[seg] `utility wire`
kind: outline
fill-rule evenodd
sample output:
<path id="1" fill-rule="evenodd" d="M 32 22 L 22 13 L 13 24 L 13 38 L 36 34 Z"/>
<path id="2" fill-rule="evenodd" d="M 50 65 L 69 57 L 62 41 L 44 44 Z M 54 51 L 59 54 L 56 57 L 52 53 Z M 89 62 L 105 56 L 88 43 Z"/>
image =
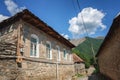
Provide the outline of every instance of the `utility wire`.
<path id="1" fill-rule="evenodd" d="M 81 13 L 81 18 L 83 26 L 85 30 L 87 36 L 89 36 L 87 29 L 87 27 L 85 23 L 84 18 L 82 14 L 82 11 Z M 80 11 L 81 9 L 81 8 L 78 0 L 77 0 L 77 4 Z"/>
<path id="2" fill-rule="evenodd" d="M 72 0 L 73 7 L 76 14 L 77 14 L 77 11 L 75 5 L 74 0 Z"/>
<path id="3" fill-rule="evenodd" d="M 94 60 L 94 63 L 97 64 L 95 56 L 95 53 L 92 42 L 90 42 L 92 41 L 88 39 L 88 40 L 90 44 L 93 56 Z M 87 36 L 89 36 L 87 29 L 87 27 L 85 23 L 84 18 L 82 14 L 82 11 L 81 13 L 81 18 L 83 26 L 85 30 Z M 81 7 L 79 1 L 77 0 L 77 4 L 80 11 L 81 9 Z"/>

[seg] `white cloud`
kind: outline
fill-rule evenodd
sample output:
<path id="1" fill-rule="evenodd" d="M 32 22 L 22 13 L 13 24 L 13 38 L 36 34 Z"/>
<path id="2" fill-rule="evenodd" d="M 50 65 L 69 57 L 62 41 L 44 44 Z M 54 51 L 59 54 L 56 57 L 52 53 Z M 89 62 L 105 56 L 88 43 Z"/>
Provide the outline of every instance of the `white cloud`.
<path id="1" fill-rule="evenodd" d="M 10 17 L 7 16 L 3 16 L 5 15 L 0 14 L 0 22 Z"/>
<path id="2" fill-rule="evenodd" d="M 69 39 L 69 36 L 66 34 L 61 34 L 64 38 Z"/>
<path id="3" fill-rule="evenodd" d="M 27 7 L 18 7 L 18 5 L 12 0 L 5 0 L 4 2 L 7 7 L 7 9 L 10 13 L 12 15 L 16 14 L 16 13 L 21 11 Z"/>
<path id="4" fill-rule="evenodd" d="M 12 0 L 5 0 L 4 2 L 7 8 L 7 9 L 10 13 L 12 15 L 16 14 L 16 13 L 21 11 L 27 7 L 18 7 L 18 5 Z M 5 15 L 0 14 L 0 22 L 10 17 L 7 16 L 3 16 Z"/>
<path id="5" fill-rule="evenodd" d="M 98 29 L 104 30 L 105 28 L 106 30 L 106 24 L 105 26 L 102 22 L 103 17 L 104 19 L 105 14 L 102 12 L 96 9 L 91 8 L 93 7 L 87 7 L 89 8 L 84 8 L 78 15 L 77 17 L 73 17 L 73 18 L 69 20 L 69 23 L 70 25 L 68 30 L 73 34 L 73 37 L 83 35 L 86 33 L 85 28 L 83 25 L 83 20 L 87 29 L 87 31 L 91 36 L 91 34 L 95 34 Z M 83 17 L 83 19 L 82 21 L 82 17 Z M 80 15 L 82 14 L 82 16 Z"/>

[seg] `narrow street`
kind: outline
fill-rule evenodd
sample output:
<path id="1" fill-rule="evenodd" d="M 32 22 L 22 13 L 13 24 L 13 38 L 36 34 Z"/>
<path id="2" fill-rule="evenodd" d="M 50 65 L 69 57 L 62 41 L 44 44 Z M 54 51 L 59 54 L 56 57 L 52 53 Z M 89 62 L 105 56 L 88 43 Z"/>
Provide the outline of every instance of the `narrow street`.
<path id="1" fill-rule="evenodd" d="M 110 80 L 110 79 L 101 74 L 96 74 L 89 76 L 85 76 L 77 78 L 76 80 Z"/>
<path id="2" fill-rule="evenodd" d="M 81 77 L 76 80 L 88 80 L 88 77 L 86 75 L 85 77 Z"/>

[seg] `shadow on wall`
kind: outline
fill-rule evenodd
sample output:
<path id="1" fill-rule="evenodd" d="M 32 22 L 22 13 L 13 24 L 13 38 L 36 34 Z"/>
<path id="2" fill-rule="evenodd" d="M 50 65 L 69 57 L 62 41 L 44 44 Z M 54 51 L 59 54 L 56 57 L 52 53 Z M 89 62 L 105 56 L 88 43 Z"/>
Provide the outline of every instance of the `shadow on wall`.
<path id="1" fill-rule="evenodd" d="M 113 80 L 100 73 L 96 73 L 98 74 L 93 74 L 87 78 L 89 79 L 87 80 Z"/>

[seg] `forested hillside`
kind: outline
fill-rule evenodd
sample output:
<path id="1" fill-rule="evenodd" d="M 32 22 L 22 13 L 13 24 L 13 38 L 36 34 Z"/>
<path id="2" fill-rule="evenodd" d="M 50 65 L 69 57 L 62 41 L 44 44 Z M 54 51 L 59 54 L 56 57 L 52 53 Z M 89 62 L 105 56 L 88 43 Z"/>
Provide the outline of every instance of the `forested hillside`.
<path id="1" fill-rule="evenodd" d="M 104 38 L 95 38 L 85 37 L 85 40 L 77 46 L 72 50 L 73 52 L 74 53 L 75 53 L 80 57 L 86 62 L 86 67 L 88 67 L 94 63 L 93 55 L 95 55 L 97 54 L 97 50 L 98 51 L 100 46 L 103 41 Z M 92 46 L 93 48 L 95 53 L 93 54 L 92 50 Z"/>

